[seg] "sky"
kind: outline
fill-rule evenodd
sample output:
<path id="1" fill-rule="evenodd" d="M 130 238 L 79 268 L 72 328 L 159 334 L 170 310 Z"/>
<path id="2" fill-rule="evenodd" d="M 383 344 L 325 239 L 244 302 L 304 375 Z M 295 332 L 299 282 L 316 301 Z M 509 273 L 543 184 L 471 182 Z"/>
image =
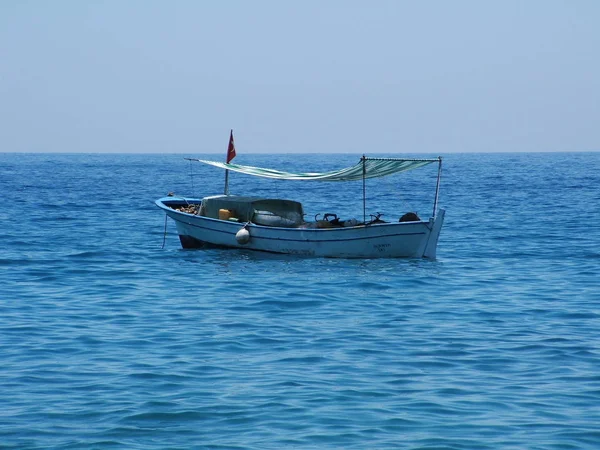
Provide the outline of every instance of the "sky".
<path id="1" fill-rule="evenodd" d="M 0 152 L 226 153 L 230 129 L 234 130 L 237 153 L 358 153 L 543 152 L 600 151 L 600 2 L 595 0 L 410 1 L 398 0 L 207 1 L 197 0 L 53 0 L 1 0 L 0 5 Z"/>

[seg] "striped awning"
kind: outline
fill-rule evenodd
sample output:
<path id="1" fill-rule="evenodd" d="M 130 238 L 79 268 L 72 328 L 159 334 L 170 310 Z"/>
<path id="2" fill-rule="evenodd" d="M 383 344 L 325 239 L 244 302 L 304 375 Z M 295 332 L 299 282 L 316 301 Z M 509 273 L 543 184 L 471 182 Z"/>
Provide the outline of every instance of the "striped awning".
<path id="1" fill-rule="evenodd" d="M 255 176 L 267 178 L 286 180 L 319 181 L 331 181 L 335 182 L 350 181 L 356 181 L 364 179 L 382 177 L 418 168 L 435 162 L 439 162 L 441 158 L 431 159 L 410 159 L 388 158 L 367 158 L 363 158 L 354 166 L 338 170 L 320 173 L 293 173 L 270 169 L 204 160 L 189 158 L 185 158 L 192 161 L 196 161 L 223 169 Z"/>

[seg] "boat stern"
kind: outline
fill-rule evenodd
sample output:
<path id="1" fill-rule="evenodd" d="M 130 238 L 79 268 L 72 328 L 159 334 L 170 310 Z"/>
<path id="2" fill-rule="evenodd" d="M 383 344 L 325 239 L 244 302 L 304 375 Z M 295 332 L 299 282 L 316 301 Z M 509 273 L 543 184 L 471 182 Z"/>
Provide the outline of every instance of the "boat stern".
<path id="1" fill-rule="evenodd" d="M 440 209 L 437 214 L 433 221 L 432 228 L 424 252 L 423 257 L 431 259 L 435 259 L 436 257 L 437 246 L 442 226 L 444 221 L 445 213 L 445 209 Z"/>

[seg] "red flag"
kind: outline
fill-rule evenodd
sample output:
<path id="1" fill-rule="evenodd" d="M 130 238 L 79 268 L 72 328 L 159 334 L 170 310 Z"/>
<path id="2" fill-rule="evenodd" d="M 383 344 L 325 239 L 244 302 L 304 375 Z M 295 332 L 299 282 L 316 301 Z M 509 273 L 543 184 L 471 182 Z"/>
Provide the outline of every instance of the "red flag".
<path id="1" fill-rule="evenodd" d="M 226 162 L 229 163 L 234 157 L 235 159 L 236 153 L 235 148 L 233 135 L 233 131 L 231 129 L 231 131 L 228 148 L 227 153 L 227 158 Z"/>

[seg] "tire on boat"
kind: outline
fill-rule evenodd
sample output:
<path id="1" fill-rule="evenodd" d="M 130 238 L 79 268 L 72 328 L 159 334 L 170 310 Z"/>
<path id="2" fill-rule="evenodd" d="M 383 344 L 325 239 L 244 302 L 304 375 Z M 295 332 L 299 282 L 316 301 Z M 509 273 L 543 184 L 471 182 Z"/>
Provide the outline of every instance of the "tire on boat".
<path id="1" fill-rule="evenodd" d="M 420 219 L 418 215 L 416 213 L 412 212 L 409 212 L 405 214 L 399 219 L 399 222 L 411 222 L 420 221 Z"/>

